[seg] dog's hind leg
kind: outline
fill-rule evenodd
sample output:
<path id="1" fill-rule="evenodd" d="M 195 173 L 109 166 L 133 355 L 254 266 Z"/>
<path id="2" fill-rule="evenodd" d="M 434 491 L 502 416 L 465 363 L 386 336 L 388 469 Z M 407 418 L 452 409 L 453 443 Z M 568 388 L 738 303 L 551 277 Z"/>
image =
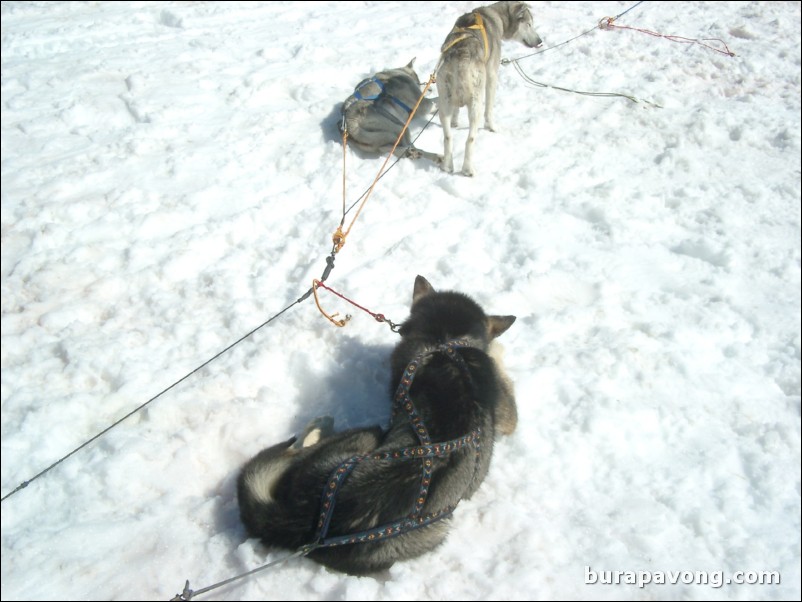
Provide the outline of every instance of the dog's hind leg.
<path id="1" fill-rule="evenodd" d="M 451 126 L 451 116 L 448 110 L 445 106 L 440 106 L 439 117 L 443 131 L 444 141 L 444 149 L 441 166 L 444 171 L 451 173 L 453 172 L 453 159 L 452 148 L 453 142 Z"/>
<path id="2" fill-rule="evenodd" d="M 462 171 L 462 174 L 466 176 L 473 176 L 474 172 L 472 158 L 473 148 L 478 132 L 479 126 L 479 122 L 482 110 L 482 102 L 473 102 L 468 106 L 469 122 L 469 130 L 465 148 L 465 152 Z"/>
<path id="3" fill-rule="evenodd" d="M 408 130 L 405 131 L 401 141 L 394 151 L 394 155 L 402 158 L 417 159 L 422 158 L 430 160 L 436 164 L 440 164 L 442 160 L 442 157 L 436 154 L 425 151 L 416 147 L 412 144 L 412 140 Z"/>
<path id="4" fill-rule="evenodd" d="M 496 432 L 505 435 L 510 435 L 515 431 L 518 421 L 518 415 L 512 383 L 505 374 L 501 374 L 500 382 L 501 394 L 495 409 L 495 424 Z"/>
<path id="5" fill-rule="evenodd" d="M 484 108 L 485 97 L 483 93 L 487 79 L 484 68 L 479 68 L 474 71 L 472 80 L 466 89 L 470 89 L 470 95 L 467 103 L 469 122 L 469 132 L 465 147 L 465 152 L 462 173 L 466 176 L 474 176 L 473 161 L 473 148 L 478 132 Z"/>
<path id="6" fill-rule="evenodd" d="M 518 416 L 513 383 L 506 373 L 503 363 L 503 347 L 493 340 L 490 344 L 488 352 L 494 363 L 500 390 L 494 414 L 495 420 L 495 432 L 505 435 L 509 435 L 513 433 L 517 426 Z"/>
<path id="7" fill-rule="evenodd" d="M 270 503 L 274 499 L 273 489 L 287 470 L 296 469 L 311 458 L 319 454 L 340 456 L 344 459 L 352 455 L 369 451 L 375 448 L 381 435 L 380 428 L 355 430 L 338 433 L 334 433 L 332 417 L 324 416 L 312 420 L 306 427 L 301 437 L 295 437 L 261 451 L 245 465 L 238 479 L 238 494 L 241 506 L 249 500 L 264 504 Z"/>
<path id="8" fill-rule="evenodd" d="M 431 161 L 437 165 L 441 165 L 443 160 L 442 156 L 435 153 L 428 152 L 413 146 L 410 146 L 404 156 L 414 159 L 423 158 Z"/>
<path id="9" fill-rule="evenodd" d="M 294 438 L 261 451 L 244 466 L 237 480 L 237 496 L 241 519 L 248 533 L 252 536 L 260 537 L 265 543 L 291 549 L 297 548 L 308 541 L 307 527 L 298 528 L 299 521 L 306 524 L 308 516 L 316 516 L 320 492 L 314 490 L 309 498 L 309 477 L 314 481 L 320 474 L 324 478 L 341 462 L 353 456 L 368 453 L 375 449 L 382 436 L 381 428 L 356 429 L 322 438 L 312 443 L 316 436 L 321 435 L 329 428 L 329 418 L 324 418 L 312 422 L 305 432 L 300 448 L 295 445 L 298 439 Z"/>
<path id="10" fill-rule="evenodd" d="M 485 129 L 495 132 L 496 130 L 493 118 L 493 111 L 498 80 L 498 67 L 488 66 L 487 71 L 485 89 L 485 106 L 484 125 Z"/>
<path id="11" fill-rule="evenodd" d="M 292 449 L 300 449 L 308 447 L 315 444 L 321 440 L 330 437 L 334 432 L 333 423 L 333 418 L 329 416 L 323 416 L 313 420 L 305 427 L 303 435 L 296 440 L 292 445 Z"/>
<path id="12" fill-rule="evenodd" d="M 421 153 L 421 157 L 431 161 L 437 165 L 441 165 L 443 161 L 443 156 L 436 153 L 429 152 L 416 149 Z"/>

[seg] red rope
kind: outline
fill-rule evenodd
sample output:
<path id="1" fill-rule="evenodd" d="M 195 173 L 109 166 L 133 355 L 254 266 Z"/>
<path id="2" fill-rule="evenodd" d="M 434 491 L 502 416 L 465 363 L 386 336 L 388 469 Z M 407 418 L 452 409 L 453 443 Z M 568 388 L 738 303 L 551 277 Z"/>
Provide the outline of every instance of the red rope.
<path id="1" fill-rule="evenodd" d="M 697 44 L 714 51 L 732 57 L 737 56 L 728 47 L 726 43 L 722 40 L 717 38 L 706 38 L 701 41 L 697 39 L 686 38 L 681 36 L 660 34 L 649 30 L 625 26 L 621 26 L 613 24 L 614 18 L 608 17 L 601 20 L 599 24 L 599 29 L 624 29 L 631 30 L 647 34 L 656 37 L 660 37 L 672 41 L 680 43 Z M 703 42 L 713 41 L 718 42 L 724 46 L 725 51 Z"/>
<path id="2" fill-rule="evenodd" d="M 331 292 L 337 296 L 372 316 L 377 322 L 386 322 L 390 325 L 392 330 L 395 331 L 397 325 L 387 318 L 382 314 L 373 312 L 326 285 L 322 281 L 315 280 L 314 286 L 323 288 Z"/>

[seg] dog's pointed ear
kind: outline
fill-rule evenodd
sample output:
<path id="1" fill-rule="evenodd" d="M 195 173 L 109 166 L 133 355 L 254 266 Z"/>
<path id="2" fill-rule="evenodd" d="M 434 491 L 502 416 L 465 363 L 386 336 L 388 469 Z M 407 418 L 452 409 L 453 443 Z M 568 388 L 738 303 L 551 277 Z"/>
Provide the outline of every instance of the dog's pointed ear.
<path id="1" fill-rule="evenodd" d="M 413 68 L 416 57 L 412 57 L 414 58 L 405 66 L 408 68 Z"/>
<path id="2" fill-rule="evenodd" d="M 496 338 L 508 330 L 511 325 L 515 322 L 516 316 L 511 315 L 503 316 L 491 315 L 493 316 L 488 316 L 488 333 L 491 339 Z"/>
<path id="3" fill-rule="evenodd" d="M 415 280 L 413 292 L 413 304 L 422 298 L 430 294 L 435 292 L 431 284 L 422 276 L 418 275 Z"/>

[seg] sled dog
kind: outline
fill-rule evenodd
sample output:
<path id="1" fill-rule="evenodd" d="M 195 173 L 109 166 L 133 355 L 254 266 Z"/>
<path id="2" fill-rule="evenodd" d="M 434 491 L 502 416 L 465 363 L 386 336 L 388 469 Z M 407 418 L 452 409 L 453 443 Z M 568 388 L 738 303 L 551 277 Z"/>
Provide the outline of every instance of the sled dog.
<path id="1" fill-rule="evenodd" d="M 347 141 L 361 150 L 373 153 L 387 152 L 395 143 L 421 94 L 418 77 L 413 68 L 414 58 L 406 66 L 379 72 L 359 83 L 350 97 L 343 103 L 339 128 L 341 136 L 345 128 L 348 135 Z M 418 158 L 423 157 L 439 164 L 441 156 L 416 148 L 412 143 L 410 132 L 407 128 L 394 154 L 400 157 Z M 431 112 L 435 105 L 431 99 L 423 97 L 415 115 L 422 116 Z"/>
<path id="2" fill-rule="evenodd" d="M 387 429 L 377 426 L 334 432 L 331 417 L 315 419 L 301 435 L 267 448 L 246 463 L 237 480 L 240 515 L 248 533 L 270 546 L 302 551 L 312 559 L 332 569 L 358 575 L 384 570 L 398 561 L 416 557 L 437 547 L 445 538 L 452 511 L 460 500 L 470 498 L 488 473 L 495 435 L 512 433 L 518 420 L 512 384 L 491 354 L 493 341 L 515 322 L 515 316 L 488 315 L 470 297 L 458 292 L 436 292 L 426 279 L 418 275 L 414 284 L 410 314 L 399 330 L 401 338 L 391 354 L 391 384 L 393 416 Z"/>
<path id="3" fill-rule="evenodd" d="M 515 40 L 530 48 L 542 46 L 542 41 L 533 27 L 533 19 L 528 6 L 523 2 L 503 1 L 479 8 L 460 17 L 441 48 L 441 56 L 436 75 L 438 90 L 439 115 L 444 135 L 444 151 L 441 166 L 446 171 L 453 172 L 452 139 L 451 127 L 456 127 L 459 108 L 466 105 L 468 111 L 469 129 L 465 150 L 462 173 L 468 176 L 474 175 L 473 158 L 473 145 L 479 128 L 480 116 L 484 109 L 484 126 L 494 132 L 493 109 L 497 85 L 502 40 Z"/>

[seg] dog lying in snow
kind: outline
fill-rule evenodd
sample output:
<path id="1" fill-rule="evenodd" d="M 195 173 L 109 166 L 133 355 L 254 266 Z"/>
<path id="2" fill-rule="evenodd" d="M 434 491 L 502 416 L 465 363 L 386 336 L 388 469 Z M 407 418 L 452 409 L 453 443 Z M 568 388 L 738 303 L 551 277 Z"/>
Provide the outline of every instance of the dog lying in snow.
<path id="1" fill-rule="evenodd" d="M 315 561 L 336 570 L 359 575 L 387 569 L 397 561 L 416 557 L 437 547 L 446 537 L 448 518 L 460 500 L 470 498 L 487 475 L 496 434 L 510 434 L 518 422 L 512 384 L 489 352 L 494 340 L 512 325 L 516 316 L 487 315 L 469 296 L 455 292 L 438 292 L 420 275 L 415 281 L 410 315 L 400 328 L 401 339 L 391 355 L 391 386 L 395 391 L 391 424 L 386 431 L 378 426 L 334 432 L 330 417 L 314 420 L 299 438 L 293 438 L 263 450 L 245 465 L 238 478 L 238 498 L 241 518 L 250 536 L 260 537 L 266 545 L 302 551 Z"/>
<path id="2" fill-rule="evenodd" d="M 387 152 L 395 143 L 421 94 L 418 77 L 413 68 L 414 58 L 406 66 L 394 69 L 388 69 L 377 73 L 358 84 L 353 93 L 344 103 L 342 109 L 342 116 L 339 126 L 340 134 L 347 130 L 349 143 L 364 151 L 375 153 Z M 416 148 L 412 143 L 408 128 L 395 151 L 395 156 L 413 158 L 425 158 L 439 164 L 441 156 Z M 430 99 L 423 97 L 415 116 L 422 116 L 432 112 L 435 103 Z"/>

